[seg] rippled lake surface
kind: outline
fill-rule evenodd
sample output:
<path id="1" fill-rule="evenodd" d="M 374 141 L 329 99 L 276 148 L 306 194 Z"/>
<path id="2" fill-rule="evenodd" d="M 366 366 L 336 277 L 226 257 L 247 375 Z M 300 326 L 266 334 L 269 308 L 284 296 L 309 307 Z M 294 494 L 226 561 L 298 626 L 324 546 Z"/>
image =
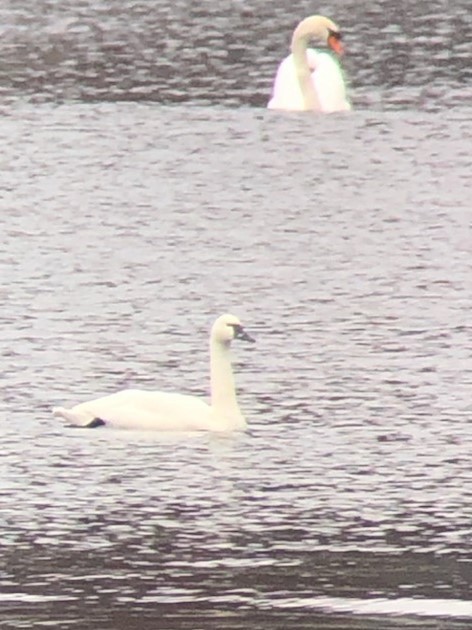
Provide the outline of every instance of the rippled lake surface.
<path id="1" fill-rule="evenodd" d="M 0 7 L 1 226 L 0 275 L 2 354 L 0 417 L 3 444 L 0 465 L 0 609 L 3 628 L 189 629 L 458 630 L 471 627 L 472 450 L 472 298 L 470 12 L 469 2 L 335 2 L 315 8 L 342 24 L 349 53 L 345 60 L 355 108 L 350 115 L 313 116 L 266 111 L 272 78 L 297 19 L 315 11 L 311 2 L 239 2 L 146 2 L 18 0 Z M 69 428 L 50 416 L 52 405 L 69 405 L 128 386 L 186 392 L 204 396 L 208 393 L 208 331 L 214 318 L 227 310 L 238 314 L 258 342 L 253 346 L 234 345 L 234 361 L 240 402 L 251 428 L 239 435 L 168 435 Z"/>

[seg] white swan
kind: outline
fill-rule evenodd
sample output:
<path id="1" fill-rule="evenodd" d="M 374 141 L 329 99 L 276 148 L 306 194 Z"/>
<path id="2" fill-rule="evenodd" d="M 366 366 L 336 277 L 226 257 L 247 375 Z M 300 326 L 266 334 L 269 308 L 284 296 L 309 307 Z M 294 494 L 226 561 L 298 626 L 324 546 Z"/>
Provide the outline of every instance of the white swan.
<path id="1" fill-rule="evenodd" d="M 291 54 L 282 61 L 277 72 L 273 87 L 272 96 L 268 104 L 268 108 L 277 110 L 296 111 L 309 111 L 330 112 L 351 110 L 351 106 L 346 95 L 346 89 L 342 71 L 339 63 L 330 52 L 323 52 L 308 48 L 310 40 L 315 38 L 326 44 L 339 56 L 343 53 L 341 34 L 337 25 L 326 17 L 316 15 L 308 17 L 299 23 L 292 36 L 291 49 Z"/>
<path id="2" fill-rule="evenodd" d="M 253 338 L 244 330 L 238 318 L 232 315 L 226 314 L 217 318 L 212 327 L 210 337 L 211 401 L 211 405 L 196 396 L 130 389 L 122 391 L 74 406 L 70 409 L 59 407 L 53 409 L 54 415 L 65 419 L 75 425 L 91 428 L 102 425 L 109 425 L 119 428 L 143 430 L 172 431 L 223 431 L 244 430 L 247 424 L 237 404 L 230 354 L 230 345 L 233 338 L 254 342 Z"/>

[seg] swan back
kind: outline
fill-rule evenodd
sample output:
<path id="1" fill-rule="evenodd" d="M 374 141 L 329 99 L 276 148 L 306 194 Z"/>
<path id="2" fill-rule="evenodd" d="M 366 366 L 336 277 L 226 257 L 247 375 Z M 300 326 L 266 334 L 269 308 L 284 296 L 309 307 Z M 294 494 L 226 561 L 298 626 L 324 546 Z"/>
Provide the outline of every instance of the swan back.
<path id="1" fill-rule="evenodd" d="M 311 80 L 316 92 L 320 111 L 325 112 L 346 111 L 352 109 L 347 97 L 343 73 L 338 63 L 330 53 L 317 51 L 310 48 L 306 50 L 307 61 L 311 71 Z M 284 59 L 280 64 L 274 84 L 273 93 L 268 105 L 269 109 L 292 111 L 306 111 L 306 104 L 297 74 L 294 58 L 292 54 Z"/>

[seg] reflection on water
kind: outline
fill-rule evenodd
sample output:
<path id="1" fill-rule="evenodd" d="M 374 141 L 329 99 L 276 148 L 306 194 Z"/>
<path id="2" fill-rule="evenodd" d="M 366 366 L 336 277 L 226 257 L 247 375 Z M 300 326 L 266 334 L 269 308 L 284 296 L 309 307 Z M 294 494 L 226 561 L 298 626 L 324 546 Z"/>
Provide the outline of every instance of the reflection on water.
<path id="1" fill-rule="evenodd" d="M 397 599 L 375 598 L 364 600 L 357 600 L 353 598 L 338 598 L 320 597 L 295 600 L 287 600 L 277 601 L 276 605 L 285 608 L 302 608 L 307 607 L 321 610 L 374 616 L 379 615 L 397 615 L 427 617 L 453 617 L 472 618 L 472 602 L 452 599 L 435 600 L 420 598 L 401 598 Z"/>
<path id="2" fill-rule="evenodd" d="M 305 3 L 158 3 L 150 13 L 148 3 L 43 1 L 29 4 L 20 0 L 0 9 L 0 74 L 3 101 L 0 281 L 2 337 L 0 499 L 0 600 L 3 628 L 192 629 L 387 629 L 411 627 L 451 630 L 470 628 L 471 411 L 470 104 L 463 84 L 470 71 L 466 59 L 470 11 L 466 3 L 333 3 L 331 9 L 345 29 L 350 54 L 346 59 L 358 108 L 350 116 L 277 115 L 262 109 L 296 14 L 314 10 Z M 239 315 L 258 339 L 254 348 L 234 348 L 239 400 L 251 427 L 246 434 L 230 436 L 160 435 L 68 428 L 52 418 L 49 409 L 129 386 L 207 394 L 207 335 L 215 315 L 230 310 Z"/>
<path id="3" fill-rule="evenodd" d="M 277 409 L 278 395 L 272 394 L 269 410 L 251 403 L 252 428 L 248 434 L 231 436 L 168 436 L 108 431 L 88 431 L 52 425 L 47 409 L 36 415 L 18 414 L 28 448 L 25 455 L 16 436 L 10 435 L 2 463 L 2 603 L 11 627 L 20 627 L 23 619 L 54 623 L 63 629 L 91 622 L 102 628 L 189 627 L 218 623 L 221 628 L 286 627 L 352 628 L 361 615 L 363 628 L 394 628 L 420 617 L 441 617 L 442 628 L 468 628 L 472 617 L 470 608 L 469 515 L 467 437 L 462 423 L 447 423 L 446 436 L 436 432 L 438 419 L 432 418 L 419 433 L 404 425 L 406 440 L 378 441 L 387 429 L 357 414 L 348 426 L 323 419 L 297 420 L 296 411 L 284 421 Z"/>

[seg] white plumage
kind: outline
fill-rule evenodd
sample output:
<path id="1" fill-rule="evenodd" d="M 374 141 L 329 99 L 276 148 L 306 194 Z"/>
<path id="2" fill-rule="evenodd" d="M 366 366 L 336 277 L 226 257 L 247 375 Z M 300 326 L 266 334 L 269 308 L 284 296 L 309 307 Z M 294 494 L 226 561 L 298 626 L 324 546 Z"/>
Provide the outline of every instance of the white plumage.
<path id="1" fill-rule="evenodd" d="M 195 396 L 173 393 L 129 389 L 76 405 L 70 409 L 59 407 L 53 408 L 53 414 L 75 425 L 85 427 L 103 424 L 126 429 L 168 431 L 224 431 L 243 430 L 247 425 L 237 403 L 230 356 L 230 345 L 232 340 L 236 338 L 248 341 L 254 341 L 250 335 L 245 332 L 238 318 L 232 315 L 227 314 L 219 317 L 212 326 L 210 340 L 211 404 Z"/>
<path id="2" fill-rule="evenodd" d="M 293 34 L 290 54 L 280 63 L 273 86 L 272 96 L 268 104 L 268 108 L 273 109 L 291 111 L 310 111 L 330 112 L 351 110 L 351 106 L 347 98 L 345 84 L 342 70 L 333 53 L 342 54 L 341 36 L 337 25 L 329 19 L 322 16 L 312 16 L 300 22 Z M 308 44 L 313 37 L 331 46 L 334 53 L 323 52 L 308 48 Z"/>

